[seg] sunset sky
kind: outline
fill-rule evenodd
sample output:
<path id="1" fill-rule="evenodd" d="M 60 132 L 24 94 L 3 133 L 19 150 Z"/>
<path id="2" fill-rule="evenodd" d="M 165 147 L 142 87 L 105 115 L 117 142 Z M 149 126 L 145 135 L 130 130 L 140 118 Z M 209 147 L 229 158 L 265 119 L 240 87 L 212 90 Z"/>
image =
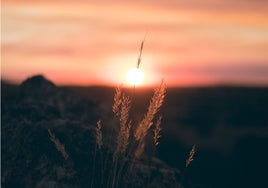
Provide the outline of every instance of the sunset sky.
<path id="1" fill-rule="evenodd" d="M 141 41 L 146 37 L 142 56 L 141 69 L 144 73 L 144 85 L 154 85 L 164 79 L 168 86 L 185 86 L 219 84 L 268 85 L 268 0 L 246 0 L 240 1 L 224 0 L 146 0 L 142 1 L 124 0 L 38 0 L 2 0 L 2 58 L 1 67 L 2 79 L 18 83 L 30 76 L 37 74 L 42 74 L 58 85 L 111 85 L 125 84 L 125 75 L 128 69 L 136 66 Z"/>

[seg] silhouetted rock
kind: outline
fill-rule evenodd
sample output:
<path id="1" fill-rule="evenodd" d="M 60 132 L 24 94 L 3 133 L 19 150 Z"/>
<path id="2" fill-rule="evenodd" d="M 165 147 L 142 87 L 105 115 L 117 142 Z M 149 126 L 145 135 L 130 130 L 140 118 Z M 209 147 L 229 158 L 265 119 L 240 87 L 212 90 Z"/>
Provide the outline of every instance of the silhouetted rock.
<path id="1" fill-rule="evenodd" d="M 31 89 L 36 88 L 42 89 L 43 88 L 48 88 L 55 87 L 55 86 L 52 82 L 48 80 L 42 75 L 35 75 L 37 76 L 33 76 L 29 78 L 22 82 L 21 87 L 27 88 L 27 87 Z"/>
<path id="2" fill-rule="evenodd" d="M 51 81 L 47 80 L 44 76 L 40 75 L 36 75 L 36 76 L 31 77 L 22 82 L 22 83 L 20 86 L 21 91 L 23 95 L 27 95 L 34 96 L 36 95 L 41 96 L 45 95 L 52 94 L 55 92 L 56 92 L 56 86 Z"/>

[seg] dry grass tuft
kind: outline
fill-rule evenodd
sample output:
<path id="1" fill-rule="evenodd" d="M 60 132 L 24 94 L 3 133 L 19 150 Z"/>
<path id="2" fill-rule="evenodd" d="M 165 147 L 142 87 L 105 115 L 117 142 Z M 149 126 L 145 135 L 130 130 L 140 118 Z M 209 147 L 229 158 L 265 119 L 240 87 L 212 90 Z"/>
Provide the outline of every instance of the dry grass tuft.
<path id="1" fill-rule="evenodd" d="M 187 168 L 194 159 L 194 156 L 196 152 L 196 145 L 193 145 L 193 146 L 189 154 L 189 156 L 187 160 L 186 161 L 186 166 Z"/>
<path id="2" fill-rule="evenodd" d="M 134 156 L 136 159 L 141 158 L 139 157 L 143 154 L 145 147 L 145 139 L 141 139 L 143 140 L 140 140 L 138 146 L 135 151 Z"/>
<path id="3" fill-rule="evenodd" d="M 122 94 L 120 99 L 121 103 L 119 111 L 120 129 L 118 134 L 116 142 L 117 146 L 116 149 L 114 153 L 114 159 L 118 157 L 119 154 L 124 154 L 126 150 L 129 143 L 129 141 L 131 122 L 129 121 L 129 117 L 130 105 L 131 101 L 129 97 L 123 94 Z M 114 94 L 117 95 L 117 94 L 118 93 Z"/>
<path id="4" fill-rule="evenodd" d="M 155 147 L 159 145 L 159 140 L 161 136 L 161 129 L 160 125 L 162 121 L 162 116 L 157 114 L 159 111 L 163 104 L 166 94 L 166 86 L 162 80 L 160 85 L 155 89 L 150 101 L 147 111 L 139 123 L 133 127 L 132 122 L 129 116 L 131 108 L 131 98 L 124 93 L 121 87 L 115 88 L 114 102 L 112 109 L 115 116 L 119 121 L 119 129 L 118 133 L 114 139 L 115 144 L 116 144 L 112 151 L 109 147 L 105 148 L 106 143 L 103 143 L 102 124 L 101 120 L 98 121 L 95 130 L 95 140 L 96 138 L 94 154 L 92 163 L 91 184 L 91 188 L 98 186 L 98 187 L 115 188 L 119 187 L 124 184 L 124 178 L 128 176 L 131 177 L 135 175 L 135 164 L 141 157 L 144 153 L 147 142 L 147 136 L 153 136 L 150 141 L 152 141 Z M 63 144 L 57 139 L 50 129 L 48 129 L 51 141 L 53 142 L 56 148 L 67 161 L 68 155 Z M 186 161 L 186 169 L 194 159 L 196 151 L 196 144 L 192 148 Z M 137 68 L 139 69 L 141 61 L 141 57 L 144 44 L 144 40 L 142 40 L 137 63 Z M 135 91 L 135 85 L 134 85 L 132 97 L 133 98 Z M 153 131 L 149 135 L 149 131 Z M 106 155 L 104 159 L 103 154 Z"/>
<path id="5" fill-rule="evenodd" d="M 135 139 L 138 141 L 142 140 L 146 135 L 147 135 L 148 131 L 153 124 L 153 120 L 155 116 L 160 109 L 164 101 L 164 99 L 166 92 L 166 87 L 163 81 L 162 81 L 159 87 L 158 87 L 154 90 L 154 94 L 151 100 L 149 105 L 148 110 L 141 122 L 139 124 L 135 132 Z"/>
<path id="6" fill-rule="evenodd" d="M 121 96 L 122 98 L 122 91 L 120 87 L 117 87 L 115 90 L 114 101 L 114 105 L 113 103 L 112 109 L 114 113 L 116 116 L 120 116 L 120 107 L 122 103 Z"/>
<path id="7" fill-rule="evenodd" d="M 153 121 L 156 115 L 160 109 L 164 101 L 164 99 L 166 92 L 166 87 L 163 81 L 162 81 L 159 87 L 157 87 L 154 91 L 153 97 L 151 99 L 147 112 L 142 120 L 138 125 L 135 131 L 134 135 L 135 139 L 138 143 L 138 146 L 135 152 L 135 157 L 138 158 L 140 157 L 144 150 L 144 146 L 145 138 L 148 133 L 148 131 L 151 127 L 153 125 Z"/>
<path id="8" fill-rule="evenodd" d="M 101 121 L 100 119 L 97 123 L 96 130 L 95 128 L 96 132 L 96 142 L 99 150 L 100 148 L 101 150 L 102 144 L 103 146 L 102 134 L 101 127 L 102 129 Z"/>
<path id="9" fill-rule="evenodd" d="M 54 144 L 56 148 L 61 154 L 65 160 L 67 160 L 69 156 L 65 149 L 65 146 L 54 136 L 56 135 L 52 133 L 50 129 L 48 129 L 48 132 L 50 136 L 50 139 Z"/>
<path id="10" fill-rule="evenodd" d="M 153 133 L 154 133 L 153 137 L 154 141 L 154 145 L 157 146 L 159 144 L 159 140 L 161 136 L 160 133 L 162 129 L 161 129 L 160 125 L 162 120 L 162 116 L 158 116 L 160 117 L 157 119 L 156 125 L 155 123 L 155 128 Z"/>

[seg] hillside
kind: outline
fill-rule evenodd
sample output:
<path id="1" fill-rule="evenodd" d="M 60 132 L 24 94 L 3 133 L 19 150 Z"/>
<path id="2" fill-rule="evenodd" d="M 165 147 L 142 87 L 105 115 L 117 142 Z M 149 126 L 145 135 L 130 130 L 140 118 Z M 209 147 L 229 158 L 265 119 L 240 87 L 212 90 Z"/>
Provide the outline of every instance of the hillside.
<path id="1" fill-rule="evenodd" d="M 268 143 L 268 88 L 222 87 L 202 87 L 198 88 L 168 88 L 165 103 L 161 110 L 163 116 L 162 131 L 159 147 L 153 151 L 147 146 L 146 154 L 142 160 L 138 161 L 137 170 L 141 173 L 130 180 L 125 180 L 134 187 L 251 187 L 265 187 L 265 179 L 267 163 L 264 159 L 268 158 L 268 153 L 265 149 Z M 106 127 L 103 131 L 105 140 L 115 136 L 117 128 L 111 109 L 113 102 L 114 88 L 94 87 L 59 87 L 41 76 L 36 76 L 26 80 L 19 86 L 12 85 L 2 82 L 1 87 L 2 92 L 1 99 L 2 169 L 2 180 L 1 184 L 3 188 L 21 187 L 90 187 L 95 143 L 95 137 L 94 133 L 97 122 L 100 118 Z M 142 119 L 154 90 L 136 89 L 134 94 L 132 90 L 125 91 L 132 97 L 132 108 L 131 115 L 133 123 L 137 123 Z M 51 141 L 48 129 L 64 144 L 69 157 L 66 161 L 57 150 Z M 185 161 L 193 144 L 197 144 L 197 150 L 195 158 L 189 168 L 185 169 Z M 99 187 L 95 181 L 95 187 Z"/>

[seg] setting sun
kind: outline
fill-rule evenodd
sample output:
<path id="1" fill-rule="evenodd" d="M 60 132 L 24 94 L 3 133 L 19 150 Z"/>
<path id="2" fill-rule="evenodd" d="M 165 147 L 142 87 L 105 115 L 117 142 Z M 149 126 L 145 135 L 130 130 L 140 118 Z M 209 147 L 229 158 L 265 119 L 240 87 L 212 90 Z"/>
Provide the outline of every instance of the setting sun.
<path id="1" fill-rule="evenodd" d="M 134 68 L 132 68 L 128 70 L 126 74 L 126 79 L 128 83 L 128 84 L 133 85 L 141 85 L 144 79 L 144 74 L 142 70 L 140 69 Z"/>

